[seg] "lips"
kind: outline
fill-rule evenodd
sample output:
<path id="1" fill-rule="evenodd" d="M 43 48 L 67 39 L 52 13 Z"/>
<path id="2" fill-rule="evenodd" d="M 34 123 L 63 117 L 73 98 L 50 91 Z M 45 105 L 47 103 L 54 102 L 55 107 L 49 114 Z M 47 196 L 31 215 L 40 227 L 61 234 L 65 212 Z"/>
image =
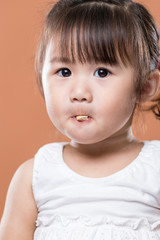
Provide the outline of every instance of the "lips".
<path id="1" fill-rule="evenodd" d="M 71 109 L 70 112 L 70 114 L 71 118 L 75 120 L 75 121 L 82 122 L 89 122 L 89 120 L 91 120 L 93 115 L 91 114 L 93 114 L 90 110 L 83 107 L 83 108 L 76 105 L 76 107 Z"/>
<path id="2" fill-rule="evenodd" d="M 90 116 L 86 115 L 76 115 L 72 117 L 75 121 L 80 122 L 87 122 L 92 119 Z"/>

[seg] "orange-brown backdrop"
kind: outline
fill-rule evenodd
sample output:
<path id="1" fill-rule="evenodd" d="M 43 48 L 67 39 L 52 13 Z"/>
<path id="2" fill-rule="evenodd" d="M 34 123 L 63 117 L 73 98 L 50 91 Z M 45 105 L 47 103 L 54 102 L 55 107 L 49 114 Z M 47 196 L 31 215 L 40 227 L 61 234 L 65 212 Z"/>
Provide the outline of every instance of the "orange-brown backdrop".
<path id="1" fill-rule="evenodd" d="M 47 116 L 44 103 L 36 85 L 34 70 L 34 56 L 39 34 L 43 19 L 51 1 L 47 0 L 7 0 L 3 1 L 1 0 L 0 3 L 1 7 L 0 8 L 0 216 L 1 218 L 8 186 L 13 174 L 19 165 L 26 160 L 34 156 L 39 147 L 48 142 L 66 140 L 64 137 L 55 130 Z M 139 139 L 160 139 L 160 121 L 154 119 L 153 115 L 147 113 L 134 122 L 134 132 Z M 138 1 L 148 7 L 155 18 L 160 27 L 160 17 L 159 10 L 160 4 L 159 0 L 140 0 Z"/>

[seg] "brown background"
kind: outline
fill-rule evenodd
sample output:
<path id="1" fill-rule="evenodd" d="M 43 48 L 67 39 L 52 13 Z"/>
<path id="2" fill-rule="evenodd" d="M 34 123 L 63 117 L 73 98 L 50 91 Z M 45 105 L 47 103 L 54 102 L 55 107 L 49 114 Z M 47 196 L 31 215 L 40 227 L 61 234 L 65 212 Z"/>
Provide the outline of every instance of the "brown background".
<path id="1" fill-rule="evenodd" d="M 9 183 L 15 171 L 20 164 L 26 160 L 34 156 L 39 147 L 48 142 L 66 140 L 64 137 L 55 130 L 47 116 L 44 103 L 36 84 L 34 72 L 34 56 L 40 30 L 40 28 L 47 10 L 50 5 L 50 1 L 40 0 L 0 0 L 0 217 L 1 217 L 4 205 L 5 198 Z M 142 114 L 135 119 L 133 129 L 136 136 L 141 139 L 160 139 L 160 121 L 156 120 L 150 113 Z M 138 1 L 148 7 L 155 18 L 160 27 L 160 17 L 159 10 L 160 4 L 159 0 L 140 0 Z"/>

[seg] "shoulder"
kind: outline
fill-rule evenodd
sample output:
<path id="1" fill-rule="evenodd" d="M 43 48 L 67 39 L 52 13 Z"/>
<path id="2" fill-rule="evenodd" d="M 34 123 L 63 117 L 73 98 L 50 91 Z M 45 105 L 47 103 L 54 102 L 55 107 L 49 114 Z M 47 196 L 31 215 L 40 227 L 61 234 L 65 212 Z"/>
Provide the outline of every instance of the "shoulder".
<path id="1" fill-rule="evenodd" d="M 16 176 L 17 178 L 20 177 L 21 179 L 21 176 L 24 180 L 24 174 L 28 179 L 29 180 L 31 180 L 30 177 L 32 178 L 31 176 L 32 174 L 34 162 L 34 158 L 32 158 L 28 160 L 21 164 L 16 171 L 14 177 Z M 31 181 L 27 181 L 29 182 Z"/>
<path id="2" fill-rule="evenodd" d="M 28 160 L 19 166 L 14 175 L 12 179 L 8 190 L 7 199 L 6 203 L 9 202 L 14 201 L 14 203 L 21 201 L 21 197 L 24 201 L 24 195 L 27 195 L 25 196 L 27 200 L 29 199 L 34 201 L 34 199 L 32 199 L 32 180 L 33 170 L 34 158 Z M 23 196 L 22 194 L 23 192 Z"/>
<path id="3" fill-rule="evenodd" d="M 159 153 L 160 155 L 160 140 L 154 140 L 150 141 L 146 141 L 144 142 L 145 146 L 148 151 L 148 152 L 155 153 Z"/>
<path id="4" fill-rule="evenodd" d="M 32 175 L 34 159 L 32 158 L 20 165 L 16 171 L 13 177 L 8 190 L 5 206 L 4 212 L 2 217 L 1 226 L 1 230 L 0 235 L 1 233 L 3 237 L 4 235 L 4 239 L 9 239 L 9 237 L 13 237 L 12 239 L 20 238 L 20 237 L 22 233 L 26 233 L 27 238 L 26 239 L 32 238 L 29 237 L 33 237 L 33 233 L 35 228 L 35 223 L 37 216 L 37 209 L 33 195 L 32 188 Z"/>
<path id="5" fill-rule="evenodd" d="M 33 172 L 34 158 L 32 158 L 28 160 L 20 165 L 16 171 L 14 175 L 10 184 L 9 190 L 10 188 L 19 187 L 20 189 L 20 186 L 24 185 L 29 188 L 32 186 L 32 176 Z"/>
<path id="6" fill-rule="evenodd" d="M 160 141 L 158 140 L 154 140 L 150 141 L 145 141 L 144 144 L 143 151 L 142 149 L 141 156 L 142 156 L 144 161 L 148 164 L 150 164 L 158 171 L 160 171 Z"/>
<path id="7" fill-rule="evenodd" d="M 68 143 L 59 142 L 61 143 L 52 143 L 42 146 L 35 155 L 34 161 L 33 172 L 32 185 L 34 198 L 36 202 L 38 208 L 40 207 L 42 203 L 41 198 L 42 200 L 42 196 L 46 197 L 46 189 L 50 189 L 52 191 L 57 185 L 59 181 L 61 182 L 64 176 L 65 176 L 63 160 L 63 146 L 67 144 Z"/>
<path id="8" fill-rule="evenodd" d="M 65 144 L 68 144 L 65 142 L 57 142 L 53 143 L 50 143 L 46 144 L 39 148 L 39 149 L 36 154 L 42 154 L 47 152 L 50 153 L 56 152 L 62 149 Z"/>
<path id="9" fill-rule="evenodd" d="M 63 150 L 63 146 L 67 144 L 66 142 L 59 142 L 57 143 L 50 143 L 45 145 L 40 148 L 39 149 L 35 155 L 35 157 L 34 166 L 38 164 L 46 162 L 46 161 L 50 162 L 54 163 L 52 162 L 57 162 L 57 160 L 61 158 Z"/>

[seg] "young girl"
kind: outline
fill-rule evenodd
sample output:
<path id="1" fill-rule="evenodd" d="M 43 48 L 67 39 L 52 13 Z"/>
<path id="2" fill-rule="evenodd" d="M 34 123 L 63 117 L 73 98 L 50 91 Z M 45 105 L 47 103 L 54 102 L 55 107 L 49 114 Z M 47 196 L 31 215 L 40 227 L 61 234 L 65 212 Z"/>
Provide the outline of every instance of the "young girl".
<path id="1" fill-rule="evenodd" d="M 160 141 L 138 141 L 133 135 L 131 129 L 132 120 L 135 108 L 154 97 L 154 101 L 151 107 L 157 118 L 160 118 L 160 113 L 157 93 L 159 89 L 160 78 L 158 68 L 158 58 L 159 54 L 158 43 L 159 38 L 153 18 L 143 6 L 130 0 L 60 0 L 51 10 L 46 18 L 45 24 L 36 59 L 36 70 L 41 91 L 44 97 L 49 117 L 58 130 L 71 139 L 70 143 L 52 143 L 42 146 L 34 158 L 24 163 L 17 171 L 11 183 L 1 224 L 0 240 L 123 240 L 160 240 Z"/>

